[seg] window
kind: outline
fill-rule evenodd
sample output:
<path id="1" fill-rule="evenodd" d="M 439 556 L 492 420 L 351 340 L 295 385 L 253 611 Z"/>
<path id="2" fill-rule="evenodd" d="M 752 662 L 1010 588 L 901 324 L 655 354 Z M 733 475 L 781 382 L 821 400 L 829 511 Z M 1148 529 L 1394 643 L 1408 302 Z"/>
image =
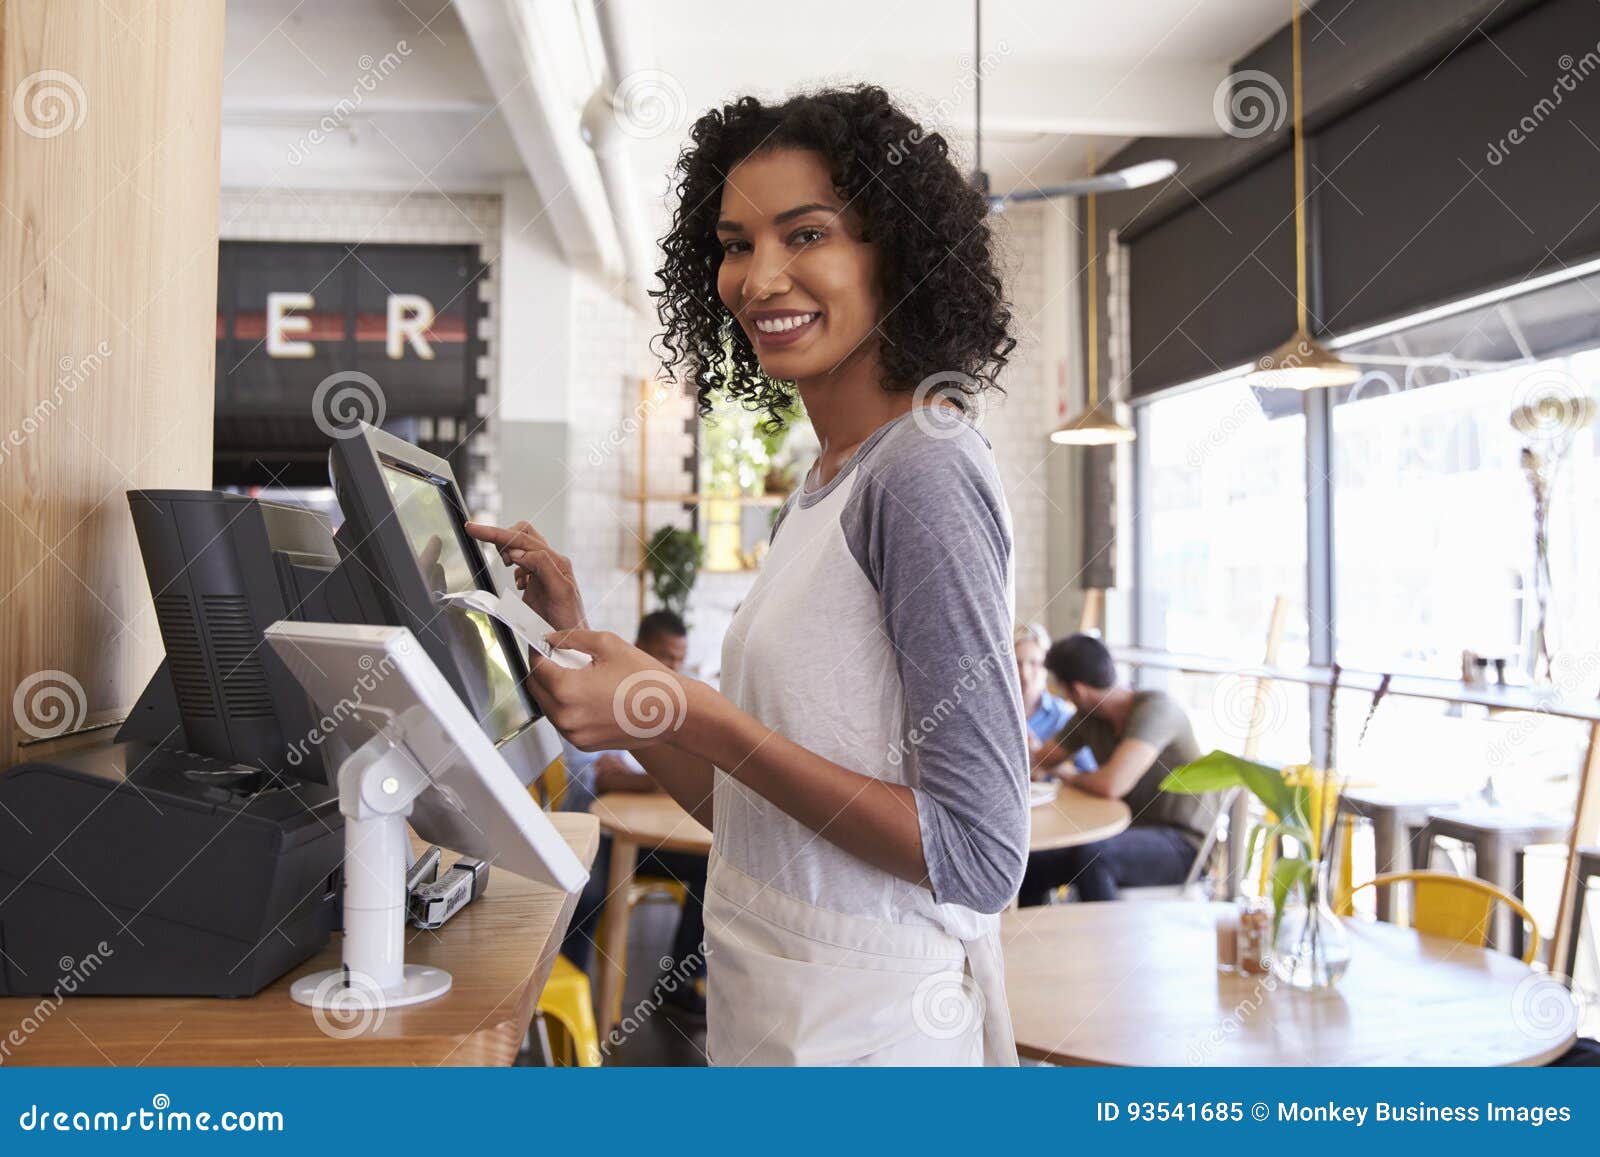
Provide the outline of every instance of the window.
<path id="1" fill-rule="evenodd" d="M 1239 379 L 1153 398 L 1139 405 L 1136 456 L 1140 502 L 1132 517 L 1138 550 L 1138 645 L 1257 665 L 1274 595 L 1294 601 L 1280 665 L 1307 662 L 1308 623 L 1346 669 L 1460 679 L 1464 650 L 1504 662 L 1506 682 L 1526 685 L 1538 670 L 1541 590 L 1551 679 L 1563 697 L 1582 701 L 1600 692 L 1600 601 L 1593 596 L 1600 560 L 1600 275 L 1554 283 L 1470 310 L 1443 309 L 1342 345 L 1340 353 L 1365 371 L 1354 387 L 1304 397 L 1253 391 Z M 1397 696 L 1384 704 L 1361 741 L 1371 693 L 1344 689 L 1337 695 L 1336 764 L 1358 782 L 1484 798 L 1531 811 L 1570 814 L 1589 735 L 1587 724 L 1550 716 Z M 1140 682 L 1168 687 L 1187 705 L 1202 744 L 1239 750 L 1252 709 L 1248 678 L 1146 670 Z M 1326 717 L 1303 686 L 1278 684 L 1265 696 L 1261 759 L 1280 763 L 1303 760 L 1320 747 Z M 1332 604 L 1307 608 L 1307 460 L 1329 462 L 1331 527 L 1311 556 L 1330 559 Z M 1545 927 L 1553 926 L 1565 850 L 1553 847 L 1529 853 L 1526 899 Z M 1541 582 L 1527 449 L 1546 462 L 1548 583 Z M 1310 427 L 1326 444 L 1307 444 L 1306 412 L 1329 416 Z M 1531 408 L 1534 424 L 1516 429 L 1511 415 Z"/>
<path id="2" fill-rule="evenodd" d="M 1301 612 L 1292 615 L 1279 661 L 1296 665 L 1307 661 L 1304 606 L 1306 576 L 1305 423 L 1299 395 L 1290 391 L 1257 391 L 1235 380 L 1152 403 L 1141 409 L 1138 442 L 1143 498 L 1133 516 L 1140 544 L 1139 641 L 1142 646 L 1261 662 L 1274 599 L 1285 595 Z"/>
<path id="3" fill-rule="evenodd" d="M 1510 681 L 1525 682 L 1533 673 L 1537 617 L 1533 494 L 1521 458 L 1525 444 L 1547 456 L 1564 448 L 1548 504 L 1551 589 L 1549 633 L 1552 649 L 1566 655 L 1593 653 L 1600 638 L 1600 607 L 1591 596 L 1592 577 L 1599 572 L 1600 493 L 1593 425 L 1563 430 L 1558 417 L 1530 440 L 1512 428 L 1511 412 L 1537 398 L 1561 409 L 1600 384 L 1600 353 L 1593 352 L 1509 369 L 1421 374 L 1371 367 L 1360 383 L 1334 398 L 1332 438 L 1337 655 L 1346 666 L 1458 678 L 1464 649 L 1506 661 Z"/>

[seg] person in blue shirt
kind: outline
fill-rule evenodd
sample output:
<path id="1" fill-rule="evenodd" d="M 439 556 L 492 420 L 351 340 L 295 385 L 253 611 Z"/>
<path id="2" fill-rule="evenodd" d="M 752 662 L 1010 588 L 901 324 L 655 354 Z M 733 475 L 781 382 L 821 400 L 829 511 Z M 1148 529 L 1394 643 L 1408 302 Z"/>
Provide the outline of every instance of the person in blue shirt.
<path id="1" fill-rule="evenodd" d="M 1018 624 L 1014 634 L 1014 646 L 1029 737 L 1030 756 L 1036 759 L 1043 748 L 1060 734 L 1074 713 L 1071 705 L 1050 692 L 1044 660 L 1052 642 L 1044 627 L 1036 623 Z M 1080 771 L 1094 771 L 1098 766 L 1092 753 L 1085 746 L 1076 753 L 1073 763 Z"/>

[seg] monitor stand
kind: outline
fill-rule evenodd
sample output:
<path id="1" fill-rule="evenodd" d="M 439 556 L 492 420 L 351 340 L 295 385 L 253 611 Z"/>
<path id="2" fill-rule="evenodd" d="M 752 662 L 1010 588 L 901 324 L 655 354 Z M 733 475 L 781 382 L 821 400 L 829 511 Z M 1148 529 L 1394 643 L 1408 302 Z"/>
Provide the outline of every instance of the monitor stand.
<path id="1" fill-rule="evenodd" d="M 338 771 L 340 809 L 345 818 L 344 926 L 341 968 L 311 973 L 292 982 L 290 993 L 295 1002 L 347 1016 L 425 1002 L 446 994 L 452 986 L 451 974 L 438 968 L 405 964 L 406 891 L 405 880 L 410 860 L 407 821 L 415 798 L 432 784 L 404 746 L 389 736 L 406 734 L 407 716 L 418 712 L 420 724 L 428 715 L 419 705 L 397 717 L 387 711 L 389 723 L 345 760 Z"/>

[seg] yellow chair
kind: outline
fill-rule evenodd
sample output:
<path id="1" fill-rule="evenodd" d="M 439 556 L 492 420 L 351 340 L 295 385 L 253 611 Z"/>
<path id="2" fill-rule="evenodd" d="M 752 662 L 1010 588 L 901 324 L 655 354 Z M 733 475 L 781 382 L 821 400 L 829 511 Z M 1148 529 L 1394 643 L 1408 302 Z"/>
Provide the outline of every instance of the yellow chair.
<path id="1" fill-rule="evenodd" d="M 1351 890 L 1356 893 L 1367 887 L 1381 887 L 1408 882 L 1412 884 L 1412 925 L 1418 932 L 1480 947 L 1486 944 L 1491 912 L 1497 902 L 1505 905 L 1527 924 L 1529 931 L 1528 942 L 1521 959 L 1530 965 L 1536 957 L 1540 942 L 1540 934 L 1534 918 L 1524 905 L 1500 888 L 1481 880 L 1432 871 L 1405 871 L 1377 876 Z"/>
<path id="2" fill-rule="evenodd" d="M 582 1067 L 600 1067 L 602 1061 L 589 977 L 564 956 L 557 955 L 551 973 L 539 1000 L 538 1010 L 546 1019 L 548 1026 L 560 1030 L 552 1034 L 552 1054 L 557 1064 Z"/>
<path id="3" fill-rule="evenodd" d="M 563 956 L 557 955 L 538 1003 L 538 1012 L 559 1030 L 552 1034 L 551 1050 L 558 1063 L 582 1067 L 598 1067 L 602 1063 L 591 988 L 588 976 Z M 558 756 L 536 779 L 528 790 L 546 809 L 559 807 L 567 789 L 567 774 L 563 758 Z"/>

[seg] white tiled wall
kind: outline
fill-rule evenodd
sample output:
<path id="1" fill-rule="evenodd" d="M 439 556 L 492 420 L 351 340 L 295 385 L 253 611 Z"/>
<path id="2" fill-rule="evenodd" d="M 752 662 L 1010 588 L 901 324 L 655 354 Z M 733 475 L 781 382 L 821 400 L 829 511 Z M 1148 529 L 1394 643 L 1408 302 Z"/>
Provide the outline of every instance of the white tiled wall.
<path id="1" fill-rule="evenodd" d="M 574 290 L 572 416 L 569 439 L 568 545 L 575 572 L 581 576 L 591 625 L 632 638 L 638 617 L 638 586 L 635 567 L 640 551 L 637 507 L 625 497 L 637 490 L 637 443 L 640 435 L 639 400 L 645 338 L 642 316 L 590 278 L 579 278 Z"/>
<path id="2" fill-rule="evenodd" d="M 1047 583 L 1047 519 L 1052 502 L 1045 463 L 1051 447 L 1047 436 L 1055 421 L 1059 388 L 1056 365 L 1046 365 L 1043 336 L 1046 311 L 1066 311 L 1070 306 L 1070 287 L 1064 284 L 1046 285 L 1044 214 L 1057 211 L 1053 206 L 1029 205 L 1009 207 L 997 220 L 996 229 L 1004 254 L 1007 287 L 1014 317 L 1013 332 L 1019 342 L 1001 379 L 1006 395 L 995 398 L 985 411 L 982 429 L 992 443 L 1012 515 L 1018 617 L 1030 621 L 1044 620 L 1052 595 Z"/>

